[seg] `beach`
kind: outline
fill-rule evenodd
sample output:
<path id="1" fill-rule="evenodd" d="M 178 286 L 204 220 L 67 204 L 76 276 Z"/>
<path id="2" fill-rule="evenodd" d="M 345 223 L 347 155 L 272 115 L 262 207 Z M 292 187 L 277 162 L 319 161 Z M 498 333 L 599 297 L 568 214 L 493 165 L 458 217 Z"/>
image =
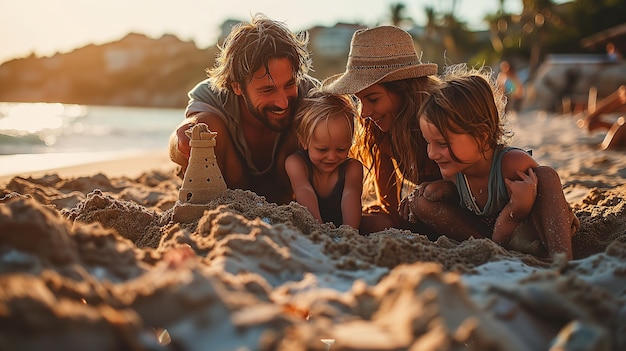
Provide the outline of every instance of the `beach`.
<path id="1" fill-rule="evenodd" d="M 510 144 L 531 150 L 538 163 L 557 169 L 567 198 L 582 225 L 573 239 L 574 259 L 541 259 L 500 247 L 488 239 L 471 239 L 460 243 L 442 236 L 435 243 L 419 233 L 390 229 L 364 236 L 349 228 L 317 223 L 305 208 L 295 203 L 278 206 L 251 192 L 233 189 L 201 206 L 189 206 L 179 202 L 180 181 L 165 151 L 159 149 L 102 160 L 0 176 L 0 350 L 9 350 L 514 350 L 626 350 L 626 151 L 599 149 L 605 133 L 577 128 L 575 117 L 532 112 L 509 116 L 507 127 L 515 133 Z"/>

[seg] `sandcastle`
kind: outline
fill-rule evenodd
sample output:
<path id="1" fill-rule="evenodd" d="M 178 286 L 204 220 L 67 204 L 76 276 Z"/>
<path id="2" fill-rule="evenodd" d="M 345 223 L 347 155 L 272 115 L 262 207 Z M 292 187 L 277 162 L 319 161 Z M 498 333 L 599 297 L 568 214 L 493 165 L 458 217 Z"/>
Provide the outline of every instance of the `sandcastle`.
<path id="1" fill-rule="evenodd" d="M 181 188 L 179 190 L 179 198 L 174 208 L 174 220 L 178 222 L 187 222 L 192 221 L 198 218 L 208 209 L 207 203 L 221 196 L 226 193 L 227 188 L 218 165 L 214 149 L 216 142 L 215 138 L 218 133 L 210 131 L 207 125 L 203 123 L 198 123 L 185 133 L 190 137 L 189 143 L 191 148 L 189 162 L 185 172 Z"/>

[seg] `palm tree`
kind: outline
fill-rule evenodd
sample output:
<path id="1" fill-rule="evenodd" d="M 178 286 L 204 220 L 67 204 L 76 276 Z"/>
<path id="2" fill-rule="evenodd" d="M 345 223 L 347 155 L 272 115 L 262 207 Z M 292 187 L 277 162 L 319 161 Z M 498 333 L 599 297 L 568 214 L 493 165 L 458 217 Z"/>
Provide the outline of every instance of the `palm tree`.
<path id="1" fill-rule="evenodd" d="M 424 33 L 425 41 L 431 43 L 431 50 L 435 53 L 443 53 L 445 60 L 459 61 L 465 61 L 467 53 L 473 49 L 474 39 L 471 32 L 467 30 L 466 24 L 458 20 L 455 13 L 458 0 L 448 0 L 449 7 L 440 13 L 437 12 L 433 6 L 425 6 L 424 9 L 427 20 L 426 27 Z"/>
<path id="2" fill-rule="evenodd" d="M 390 6 L 390 20 L 391 24 L 395 26 L 400 27 L 407 22 L 413 22 L 410 18 L 405 16 L 404 14 L 406 7 L 404 3 L 399 2 L 397 3 L 392 3 Z"/>
<path id="3" fill-rule="evenodd" d="M 543 54 L 544 34 L 546 30 L 546 26 L 556 23 L 560 23 L 561 19 L 553 12 L 554 4 L 551 0 L 523 0 L 523 9 L 521 17 L 522 30 L 522 34 L 530 45 L 529 70 L 530 76 L 533 76 L 540 63 L 541 58 Z"/>
<path id="4" fill-rule="evenodd" d="M 436 14 L 434 8 L 431 6 L 425 6 L 424 10 L 427 18 L 427 21 L 425 31 L 425 35 L 428 37 L 433 36 L 435 35 L 437 31 Z"/>
<path id="5" fill-rule="evenodd" d="M 499 56 L 503 55 L 507 49 L 515 49 L 519 51 L 521 44 L 520 30 L 516 27 L 518 27 L 520 16 L 505 12 L 504 7 L 506 0 L 499 0 L 498 10 L 494 14 L 490 14 L 485 17 L 485 20 L 489 25 L 490 34 L 492 47 L 495 53 Z"/>

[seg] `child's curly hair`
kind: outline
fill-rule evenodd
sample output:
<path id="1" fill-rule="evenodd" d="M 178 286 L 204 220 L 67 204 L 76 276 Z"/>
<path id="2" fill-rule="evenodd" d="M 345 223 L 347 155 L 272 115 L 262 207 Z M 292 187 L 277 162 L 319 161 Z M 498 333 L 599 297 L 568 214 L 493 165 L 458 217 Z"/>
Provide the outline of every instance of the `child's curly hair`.
<path id="1" fill-rule="evenodd" d="M 495 149 L 500 145 L 504 145 L 512 133 L 505 129 L 504 122 L 506 98 L 498 87 L 491 70 L 485 67 L 479 68 L 469 68 L 464 64 L 448 66 L 444 72 L 441 85 L 430 91 L 418 114 L 420 119 L 424 118 L 435 126 L 442 134 L 445 140 L 449 141 L 446 133 L 468 134 L 474 137 L 483 152 Z M 456 162 L 460 161 L 450 149 L 451 156 Z"/>

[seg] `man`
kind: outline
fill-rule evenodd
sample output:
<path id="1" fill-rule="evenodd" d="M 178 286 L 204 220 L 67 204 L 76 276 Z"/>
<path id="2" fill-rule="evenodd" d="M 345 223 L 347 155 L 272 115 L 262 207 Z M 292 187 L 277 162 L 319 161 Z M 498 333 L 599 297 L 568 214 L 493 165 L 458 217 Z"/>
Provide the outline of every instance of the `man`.
<path id="1" fill-rule="evenodd" d="M 312 88 L 319 83 L 307 74 L 312 64 L 307 48 L 308 33 L 293 34 L 283 23 L 271 20 L 260 14 L 256 14 L 249 23 L 241 23 L 233 28 L 221 47 L 214 68 L 206 70 L 209 78 L 197 84 L 189 93 L 190 100 L 185 113 L 186 118 L 170 136 L 170 159 L 181 166 L 179 176 L 183 177 L 189 158 L 189 138 L 184 132 L 197 123 L 206 123 L 211 131 L 217 132 L 215 152 L 218 164 L 228 188 L 236 188 L 250 190 L 272 202 L 284 205 L 292 200 L 292 191 L 284 166 L 285 159 L 298 148 L 297 140 L 291 126 L 297 103 Z"/>

